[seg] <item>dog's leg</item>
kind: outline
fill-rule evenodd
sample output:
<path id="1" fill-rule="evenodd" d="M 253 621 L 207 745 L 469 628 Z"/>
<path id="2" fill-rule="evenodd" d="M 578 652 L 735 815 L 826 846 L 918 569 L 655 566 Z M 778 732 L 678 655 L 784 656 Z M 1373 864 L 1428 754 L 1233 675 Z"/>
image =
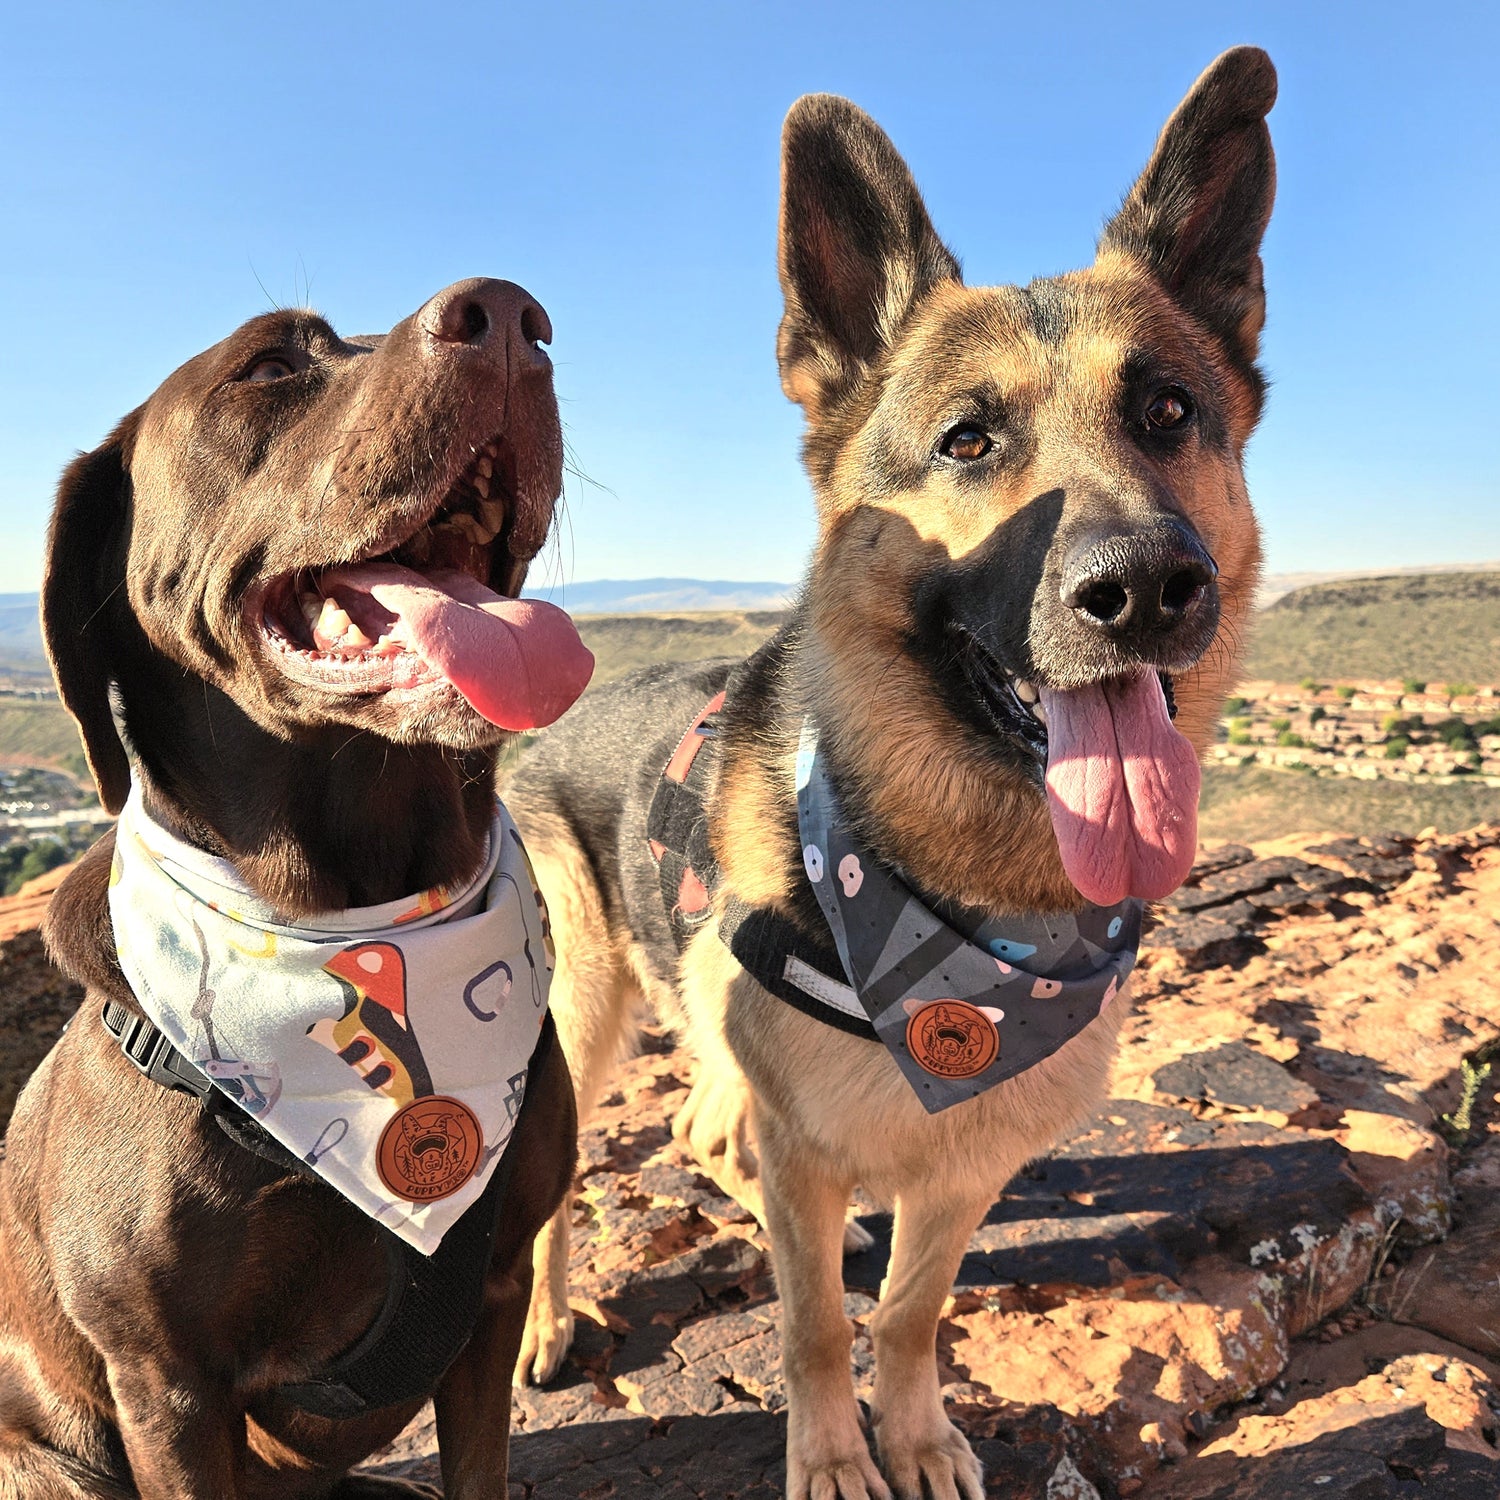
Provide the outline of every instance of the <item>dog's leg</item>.
<path id="1" fill-rule="evenodd" d="M 694 1083 L 672 1122 L 673 1137 L 689 1152 L 713 1181 L 765 1226 L 767 1219 L 760 1179 L 760 1165 L 752 1139 L 749 1084 L 718 1036 L 690 1036 L 689 1046 L 696 1055 L 697 1070 Z"/>
<path id="2" fill-rule="evenodd" d="M 761 1147 L 762 1178 L 778 1286 L 782 1302 L 783 1367 L 788 1405 L 787 1500 L 889 1500 L 889 1491 L 870 1455 L 853 1392 L 850 1362 L 853 1327 L 843 1311 L 841 1249 L 845 1212 L 854 1184 L 816 1153 L 810 1142 L 762 1109 L 757 1109 L 756 1128 Z"/>
<path id="3" fill-rule="evenodd" d="M 512 1373 L 516 1368 L 531 1289 L 531 1267 L 524 1253 L 516 1258 L 515 1273 L 491 1278 L 479 1324 L 468 1344 L 440 1383 L 434 1399 L 436 1425 L 443 1476 L 443 1494 L 450 1500 L 505 1500 L 507 1485 Z"/>
<path id="4" fill-rule="evenodd" d="M 966 1440 L 945 1415 L 939 1389 L 935 1348 L 938 1320 L 973 1230 L 983 1219 L 995 1194 L 943 1183 L 939 1172 L 934 1182 L 916 1185 L 896 1197 L 891 1262 L 878 1309 L 870 1324 L 876 1359 L 873 1411 L 875 1436 L 883 1467 L 899 1500 L 983 1500 L 982 1471 Z"/>
<path id="5" fill-rule="evenodd" d="M 751 1088 L 717 1027 L 690 1023 L 686 1029 L 687 1045 L 697 1063 L 695 1081 L 672 1123 L 673 1136 L 722 1190 L 753 1215 L 760 1226 L 768 1228 L 759 1164 L 751 1126 Z M 844 1255 L 858 1254 L 872 1245 L 873 1237 L 853 1219 L 851 1210 L 847 1210 L 842 1242 Z"/>
<path id="6" fill-rule="evenodd" d="M 573 1197 L 571 1182 L 558 1208 L 538 1234 L 532 1252 L 531 1293 L 513 1376 L 515 1384 L 543 1384 L 555 1376 L 572 1344 L 575 1320 L 569 1301 L 568 1283 Z M 608 988 L 623 992 L 625 987 L 618 980 L 577 1000 L 576 994 L 565 994 L 560 1005 L 555 998 L 552 1009 L 561 1043 L 573 1080 L 579 1123 L 584 1123 L 601 1093 L 622 1045 L 629 1010 L 625 992 L 610 997 Z M 556 998 L 564 970 L 561 963 L 552 990 Z"/>
<path id="7" fill-rule="evenodd" d="M 545 813 L 524 814 L 520 817 L 539 883 L 546 895 L 558 959 L 550 990 L 549 1006 L 573 1082 L 579 1127 L 586 1122 L 624 1045 L 634 990 L 612 937 L 602 900 L 587 861 L 564 822 Z M 568 1271 L 573 1200 L 571 1189 L 534 1241 L 531 1292 L 513 1382 L 543 1384 L 557 1373 L 574 1337 L 574 1316 L 568 1300 Z"/>
<path id="8" fill-rule="evenodd" d="M 243 1494 L 241 1469 L 245 1435 L 244 1418 L 225 1393 L 205 1384 L 202 1369 L 136 1361 L 125 1363 L 108 1362 L 107 1372 L 122 1440 L 140 1500 L 234 1500 Z"/>

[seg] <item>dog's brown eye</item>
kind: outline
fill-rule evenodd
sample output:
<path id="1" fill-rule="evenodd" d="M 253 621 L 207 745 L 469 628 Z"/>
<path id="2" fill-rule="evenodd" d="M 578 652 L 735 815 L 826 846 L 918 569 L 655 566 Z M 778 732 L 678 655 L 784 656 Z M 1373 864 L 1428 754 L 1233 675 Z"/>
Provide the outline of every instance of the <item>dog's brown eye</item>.
<path id="1" fill-rule="evenodd" d="M 286 360 L 274 357 L 260 360 L 249 369 L 243 379 L 249 382 L 270 382 L 290 377 L 296 373 L 292 365 Z"/>
<path id="2" fill-rule="evenodd" d="M 972 462 L 984 457 L 992 448 L 992 440 L 986 433 L 972 426 L 961 426 L 948 433 L 942 441 L 941 451 L 944 455 L 960 462 Z"/>
<path id="3" fill-rule="evenodd" d="M 1176 389 L 1167 389 L 1156 394 L 1146 408 L 1146 419 L 1150 426 L 1164 431 L 1181 426 L 1194 413 L 1191 399 L 1186 392 Z"/>

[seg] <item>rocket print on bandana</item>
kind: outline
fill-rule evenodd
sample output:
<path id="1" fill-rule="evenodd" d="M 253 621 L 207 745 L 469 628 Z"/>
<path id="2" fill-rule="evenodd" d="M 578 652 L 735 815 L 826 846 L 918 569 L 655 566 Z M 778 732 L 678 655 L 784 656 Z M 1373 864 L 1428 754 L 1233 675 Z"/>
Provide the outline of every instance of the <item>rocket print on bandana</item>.
<path id="1" fill-rule="evenodd" d="M 368 942 L 345 949 L 322 967 L 339 982 L 346 1001 L 342 1017 L 317 1021 L 307 1033 L 334 1052 L 361 1076 L 367 1085 L 401 1107 L 433 1092 L 433 1084 L 407 1014 L 405 959 L 400 949 L 390 942 Z"/>

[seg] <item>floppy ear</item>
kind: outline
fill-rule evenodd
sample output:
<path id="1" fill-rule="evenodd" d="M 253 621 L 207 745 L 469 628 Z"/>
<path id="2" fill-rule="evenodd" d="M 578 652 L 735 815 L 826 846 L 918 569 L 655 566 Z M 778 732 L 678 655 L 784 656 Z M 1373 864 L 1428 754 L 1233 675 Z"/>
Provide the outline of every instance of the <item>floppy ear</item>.
<path id="1" fill-rule="evenodd" d="M 1115 250 L 1133 257 L 1154 273 L 1164 287 L 1214 334 L 1245 372 L 1251 376 L 1265 310 L 1260 243 L 1271 212 L 1275 185 L 1274 157 L 1265 117 L 1276 100 L 1277 74 L 1266 52 L 1251 46 L 1227 50 L 1205 70 L 1163 129 L 1152 159 L 1101 236 L 1100 251 Z"/>
<path id="2" fill-rule="evenodd" d="M 783 390 L 812 414 L 840 396 L 888 346 L 911 309 L 937 282 L 960 277 L 959 263 L 936 235 L 907 166 L 876 122 L 848 101 L 833 95 L 807 95 L 794 104 L 784 124 L 779 259 L 785 309 L 777 340 Z"/>
<path id="3" fill-rule="evenodd" d="M 124 586 L 125 520 L 130 498 L 129 461 L 141 415 L 139 410 L 124 419 L 99 449 L 78 456 L 63 473 L 49 533 L 41 612 L 44 640 L 62 700 L 78 726 L 102 804 L 111 813 L 119 813 L 129 791 L 130 766 L 111 713 L 110 688 L 113 673 L 106 605 Z"/>

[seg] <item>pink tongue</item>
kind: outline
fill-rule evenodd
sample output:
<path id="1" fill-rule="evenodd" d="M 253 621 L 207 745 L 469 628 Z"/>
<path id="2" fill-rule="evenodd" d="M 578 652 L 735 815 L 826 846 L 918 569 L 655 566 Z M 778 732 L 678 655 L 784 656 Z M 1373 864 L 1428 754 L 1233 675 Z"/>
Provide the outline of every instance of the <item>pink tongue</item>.
<path id="1" fill-rule="evenodd" d="M 524 730 L 552 724 L 579 696 L 590 679 L 595 661 L 566 612 L 546 602 L 505 598 L 458 570 L 435 570 L 428 576 L 392 563 L 375 563 L 328 571 L 321 580 L 324 594 L 364 593 L 399 618 L 389 632 L 444 675 L 482 717 L 507 730 Z"/>
<path id="2" fill-rule="evenodd" d="M 1154 672 L 1138 679 L 1064 692 L 1041 688 L 1049 741 L 1046 783 L 1053 825 L 1067 876 L 1086 899 L 1100 905 L 1112 905 L 1127 896 L 1156 900 L 1177 888 L 1189 872 L 1196 854 L 1200 767 L 1194 748 L 1172 725 L 1160 683 Z"/>

